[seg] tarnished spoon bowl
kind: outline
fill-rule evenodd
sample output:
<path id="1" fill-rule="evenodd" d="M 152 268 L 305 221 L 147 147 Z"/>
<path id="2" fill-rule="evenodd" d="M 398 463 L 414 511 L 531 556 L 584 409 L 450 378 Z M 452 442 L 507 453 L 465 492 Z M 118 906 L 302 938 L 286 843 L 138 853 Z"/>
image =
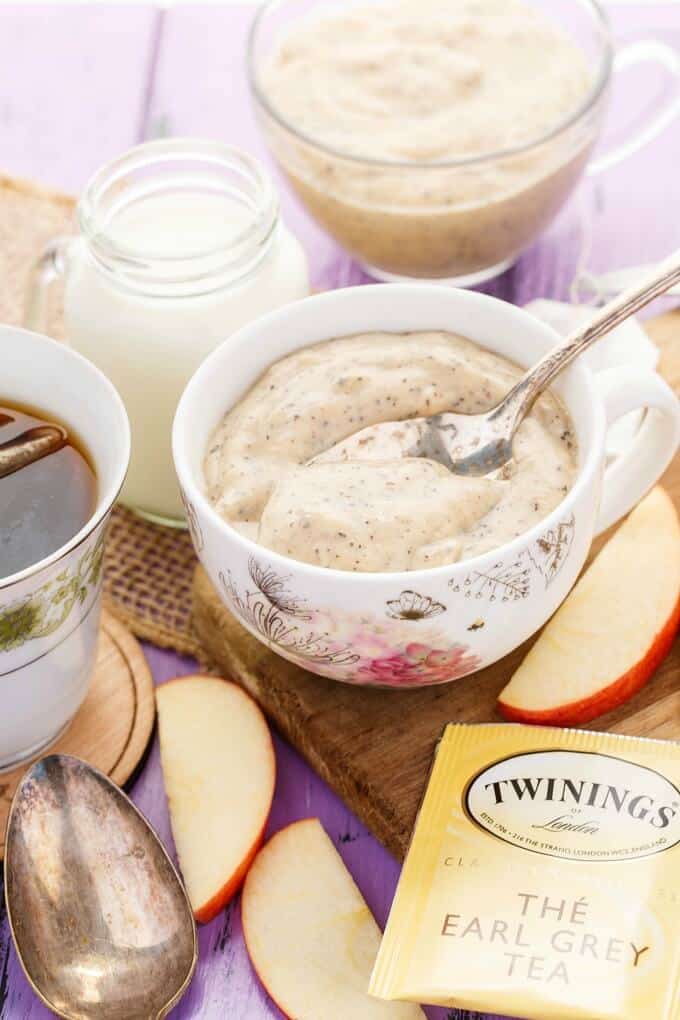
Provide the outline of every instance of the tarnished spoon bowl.
<path id="1" fill-rule="evenodd" d="M 55 754 L 41 759 L 27 772 L 15 794 L 8 820 L 5 862 L 5 885 L 8 915 L 19 958 L 32 988 L 52 1011 L 70 1020 L 155 1020 L 165 1016 L 181 997 L 191 980 L 197 957 L 196 929 L 185 890 L 162 844 L 136 807 L 106 776 L 77 758 Z"/>

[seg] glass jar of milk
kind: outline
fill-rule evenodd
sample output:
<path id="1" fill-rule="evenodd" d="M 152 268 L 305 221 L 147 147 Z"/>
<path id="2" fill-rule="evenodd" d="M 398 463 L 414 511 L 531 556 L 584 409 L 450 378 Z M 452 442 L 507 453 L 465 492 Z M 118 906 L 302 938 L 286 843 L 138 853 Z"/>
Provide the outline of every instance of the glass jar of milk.
<path id="1" fill-rule="evenodd" d="M 39 263 L 29 295 L 27 314 L 29 326 L 45 331 L 47 285 L 57 274 L 65 277 L 64 310 L 67 342 L 102 369 L 121 392 L 132 428 L 132 458 L 121 500 L 147 517 L 166 524 L 183 524 L 183 511 L 171 455 L 171 425 L 181 392 L 200 362 L 236 329 L 255 317 L 309 293 L 308 267 L 301 245 L 280 221 L 277 195 L 264 169 L 248 154 L 212 140 L 174 139 L 155 141 L 135 148 L 94 174 L 77 207 L 80 236 L 53 242 Z"/>

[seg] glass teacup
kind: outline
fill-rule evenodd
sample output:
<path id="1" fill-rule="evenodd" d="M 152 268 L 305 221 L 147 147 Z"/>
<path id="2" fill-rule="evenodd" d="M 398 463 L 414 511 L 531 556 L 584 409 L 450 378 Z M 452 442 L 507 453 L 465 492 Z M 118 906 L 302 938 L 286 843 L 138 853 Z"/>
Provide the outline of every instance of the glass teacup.
<path id="1" fill-rule="evenodd" d="M 676 86 L 674 99 L 635 137 L 615 151 L 588 163 L 599 136 L 613 74 L 641 60 L 662 63 L 670 74 L 680 77 L 680 62 L 673 50 L 657 42 L 637 42 L 615 55 L 607 18 L 596 0 L 537 0 L 536 6 L 573 41 L 591 72 L 591 86 L 582 103 L 527 144 L 439 162 L 398 161 L 351 154 L 312 136 L 286 116 L 266 82 L 266 70 L 282 41 L 298 28 L 328 13 L 340 13 L 356 4 L 351 0 L 330 4 L 323 0 L 273 0 L 263 6 L 252 27 L 249 49 L 249 75 L 256 108 L 267 142 L 301 200 L 320 225 L 361 262 L 368 272 L 381 279 L 437 279 L 470 286 L 500 274 L 544 230 L 562 206 L 585 170 L 595 173 L 626 157 L 661 131 L 680 108 L 680 95 Z"/>

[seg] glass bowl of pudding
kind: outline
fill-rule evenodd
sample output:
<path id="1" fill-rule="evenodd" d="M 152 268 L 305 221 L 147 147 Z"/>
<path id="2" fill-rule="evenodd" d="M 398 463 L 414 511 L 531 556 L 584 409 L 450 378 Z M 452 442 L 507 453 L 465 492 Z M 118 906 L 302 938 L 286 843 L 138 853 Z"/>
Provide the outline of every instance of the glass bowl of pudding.
<path id="1" fill-rule="evenodd" d="M 253 23 L 249 46 L 249 77 L 257 113 L 269 146 L 300 199 L 319 224 L 375 276 L 382 279 L 438 279 L 468 286 L 500 274 L 543 231 L 564 203 L 585 168 L 598 137 L 613 66 L 613 48 L 605 15 L 594 0 L 411 0 L 326 3 L 321 0 L 274 0 L 263 7 Z"/>

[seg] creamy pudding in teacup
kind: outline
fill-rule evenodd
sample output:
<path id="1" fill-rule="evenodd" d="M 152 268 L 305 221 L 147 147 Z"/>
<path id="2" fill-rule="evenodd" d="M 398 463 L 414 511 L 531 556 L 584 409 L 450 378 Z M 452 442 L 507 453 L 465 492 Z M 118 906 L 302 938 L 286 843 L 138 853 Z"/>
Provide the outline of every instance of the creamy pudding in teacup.
<path id="1" fill-rule="evenodd" d="M 417 458 L 308 462 L 364 426 L 453 410 L 473 413 L 492 407 L 521 376 L 518 367 L 456 334 L 438 331 L 406 333 L 368 333 L 334 339 L 298 350 L 273 364 L 221 421 L 207 449 L 204 467 L 208 497 L 223 518 L 260 545 L 297 560 L 347 571 L 405 571 L 453 563 L 498 547 L 529 530 L 557 506 L 571 487 L 577 470 L 576 442 L 568 411 L 551 392 L 540 398 L 516 435 L 513 461 L 489 478 L 467 478 L 454 475 L 436 461 Z"/>
<path id="2" fill-rule="evenodd" d="M 182 395 L 173 428 L 173 451 L 195 549 L 208 578 L 228 611 L 265 646 L 313 673 L 351 683 L 416 687 L 459 679 L 513 651 L 549 619 L 567 595 L 583 567 L 593 536 L 617 522 L 659 478 L 679 446 L 680 411 L 677 397 L 653 371 L 623 366 L 609 373 L 597 388 L 582 358 L 567 367 L 519 433 L 528 452 L 492 507 L 472 506 L 477 522 L 455 519 L 462 547 L 459 561 L 401 571 L 336 568 L 303 561 L 266 547 L 260 531 L 274 493 L 320 448 L 375 418 L 376 399 L 389 401 L 382 420 L 446 408 L 452 395 L 461 394 L 460 409 L 475 409 L 475 397 L 487 405 L 518 376 L 515 364 L 528 369 L 558 344 L 558 334 L 525 311 L 480 293 L 432 285 L 359 286 L 320 294 L 263 317 L 230 338 L 202 364 Z M 607 425 L 639 406 L 651 408 L 633 444 L 608 468 L 605 447 Z M 342 406 L 344 386 L 350 389 L 343 402 L 350 417 L 372 412 L 364 423 L 351 422 L 319 442 L 308 425 L 332 420 Z M 500 527 L 513 499 L 520 518 L 507 516 L 509 540 L 471 555 L 472 541 L 490 542 L 485 526 Z M 253 648 L 253 668 L 266 684 L 268 667 Z M 450 352 L 434 369 L 427 359 L 435 347 Z M 571 479 L 557 482 L 560 458 L 571 467 Z M 556 502 L 551 510 L 533 504 L 539 493 Z M 397 350 L 393 372 L 386 368 L 385 350 Z M 354 346 L 353 356 L 333 364 L 333 355 Z M 491 544 L 503 540 L 498 529 Z M 372 545 L 388 545 L 381 536 Z"/>

